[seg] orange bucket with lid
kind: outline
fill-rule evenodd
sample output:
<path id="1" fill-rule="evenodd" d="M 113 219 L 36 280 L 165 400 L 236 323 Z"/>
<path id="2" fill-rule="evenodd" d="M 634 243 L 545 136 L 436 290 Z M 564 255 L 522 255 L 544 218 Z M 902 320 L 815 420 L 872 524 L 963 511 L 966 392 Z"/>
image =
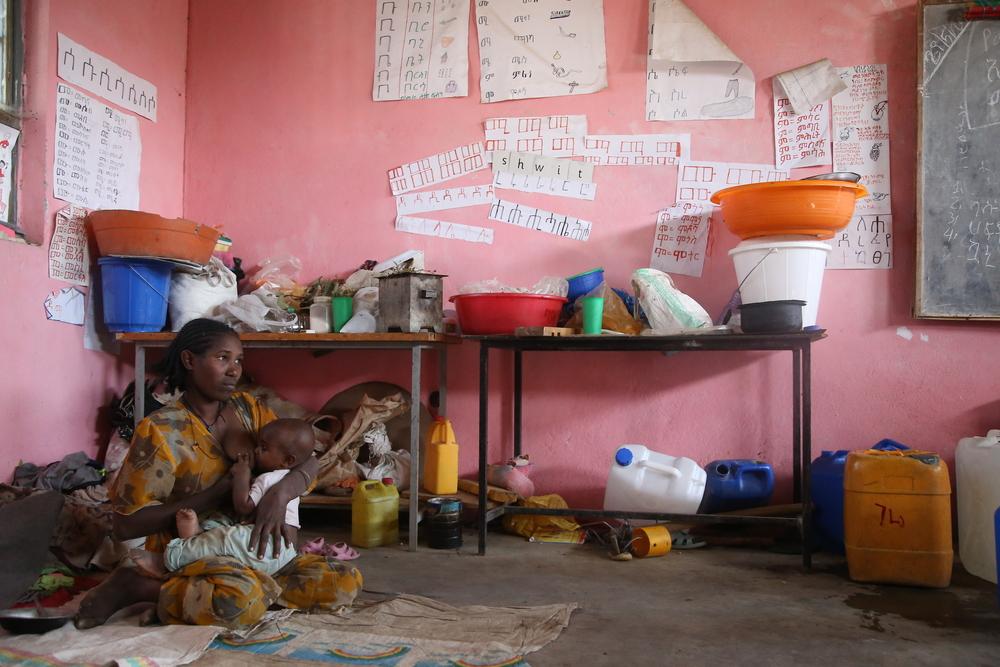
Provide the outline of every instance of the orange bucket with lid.
<path id="1" fill-rule="evenodd" d="M 854 213 L 856 200 L 869 195 L 864 185 L 844 181 L 824 180 L 800 180 L 796 181 L 768 182 L 737 186 L 717 191 L 711 198 L 712 203 L 720 205 L 724 222 L 735 235 L 745 239 L 776 235 L 800 235 L 828 239 L 848 224 Z"/>

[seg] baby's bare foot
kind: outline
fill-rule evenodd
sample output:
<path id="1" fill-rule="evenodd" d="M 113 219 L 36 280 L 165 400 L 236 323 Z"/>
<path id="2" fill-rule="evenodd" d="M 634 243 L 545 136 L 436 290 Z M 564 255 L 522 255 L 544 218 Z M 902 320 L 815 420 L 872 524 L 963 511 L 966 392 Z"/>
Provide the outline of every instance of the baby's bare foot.
<path id="1" fill-rule="evenodd" d="M 181 509 L 176 514 L 176 524 L 179 538 L 186 539 L 192 537 L 200 533 L 200 526 L 197 515 L 193 509 Z"/>

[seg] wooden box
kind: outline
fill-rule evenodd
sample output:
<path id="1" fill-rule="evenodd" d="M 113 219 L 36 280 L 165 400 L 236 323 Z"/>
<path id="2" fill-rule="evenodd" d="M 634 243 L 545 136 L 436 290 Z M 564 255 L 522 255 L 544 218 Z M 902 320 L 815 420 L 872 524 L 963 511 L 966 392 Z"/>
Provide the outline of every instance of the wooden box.
<path id="1" fill-rule="evenodd" d="M 423 331 L 444 332 L 443 319 L 443 299 L 442 292 L 444 275 L 424 272 L 406 272 L 379 277 L 379 314 L 377 320 L 377 328 L 379 332 L 398 331 L 412 333 Z"/>

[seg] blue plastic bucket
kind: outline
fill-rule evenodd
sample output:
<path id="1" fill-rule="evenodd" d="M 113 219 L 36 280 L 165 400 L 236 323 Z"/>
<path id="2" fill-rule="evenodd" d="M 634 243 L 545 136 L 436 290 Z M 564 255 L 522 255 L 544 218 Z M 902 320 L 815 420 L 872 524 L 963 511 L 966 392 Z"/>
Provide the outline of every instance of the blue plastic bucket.
<path id="1" fill-rule="evenodd" d="M 101 272 L 104 320 L 109 332 L 160 332 L 165 325 L 172 267 L 170 263 L 158 260 L 115 257 L 103 257 L 98 260 Z"/>

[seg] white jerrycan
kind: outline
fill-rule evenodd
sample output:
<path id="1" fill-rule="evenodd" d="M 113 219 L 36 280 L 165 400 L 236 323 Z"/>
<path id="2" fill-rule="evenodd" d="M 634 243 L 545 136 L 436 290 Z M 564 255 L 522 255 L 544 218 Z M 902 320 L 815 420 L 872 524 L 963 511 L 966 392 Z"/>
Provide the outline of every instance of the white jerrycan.
<path id="1" fill-rule="evenodd" d="M 604 500 L 604 510 L 653 512 L 695 514 L 704 494 L 706 483 L 706 472 L 693 460 L 683 457 L 676 457 L 652 451 L 642 445 L 625 444 L 616 451 L 609 473 Z"/>
<path id="2" fill-rule="evenodd" d="M 994 514 L 1000 505 L 1000 429 L 992 429 L 983 437 L 972 437 L 961 439 L 956 449 L 956 485 L 959 549 L 962 564 L 969 573 L 997 584 L 996 554 L 994 522 Z"/>

